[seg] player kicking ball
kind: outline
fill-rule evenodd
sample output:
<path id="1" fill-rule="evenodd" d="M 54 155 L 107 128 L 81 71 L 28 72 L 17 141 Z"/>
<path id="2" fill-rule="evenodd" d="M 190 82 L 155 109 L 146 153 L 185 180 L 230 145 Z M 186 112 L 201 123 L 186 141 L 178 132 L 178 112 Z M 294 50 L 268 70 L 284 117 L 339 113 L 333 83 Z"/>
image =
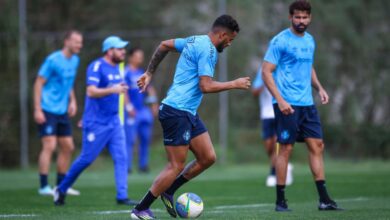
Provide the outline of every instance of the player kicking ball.
<path id="1" fill-rule="evenodd" d="M 131 212 L 131 218 L 136 219 L 155 219 L 150 207 L 153 202 L 160 196 L 169 214 L 173 217 L 177 216 L 174 206 L 174 194 L 177 189 L 187 182 L 201 173 L 215 162 L 216 156 L 209 134 L 205 126 L 197 113 L 198 108 L 202 99 L 203 93 L 214 93 L 232 89 L 248 89 L 251 85 L 249 77 L 239 78 L 235 80 L 226 82 L 217 82 L 212 79 L 218 55 L 224 48 L 229 47 L 239 31 L 239 26 L 234 18 L 228 15 L 222 15 L 216 19 L 208 35 L 199 35 L 162 41 L 154 53 L 146 71 L 137 82 L 142 92 L 147 88 L 158 65 L 169 52 L 179 52 L 180 56 L 176 68 L 173 83 L 160 107 L 159 119 L 163 129 L 164 142 L 168 163 L 154 181 L 151 187 L 142 200 Z M 186 159 L 189 150 L 193 153 L 196 159 L 186 165 Z"/>

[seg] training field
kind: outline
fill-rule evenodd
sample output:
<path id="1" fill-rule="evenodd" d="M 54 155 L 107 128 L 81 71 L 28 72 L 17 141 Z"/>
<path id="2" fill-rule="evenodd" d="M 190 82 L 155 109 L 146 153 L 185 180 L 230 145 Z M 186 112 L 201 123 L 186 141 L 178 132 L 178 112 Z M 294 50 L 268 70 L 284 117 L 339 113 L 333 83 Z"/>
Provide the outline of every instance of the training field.
<path id="1" fill-rule="evenodd" d="M 264 187 L 264 179 L 269 169 L 264 165 L 222 166 L 217 164 L 197 179 L 184 186 L 177 194 L 187 191 L 195 192 L 202 197 L 205 205 L 205 211 L 199 219 L 356 219 L 390 219 L 390 162 L 341 162 L 327 161 L 327 170 L 328 188 L 332 197 L 346 210 L 337 212 L 317 212 L 317 200 L 316 191 L 308 167 L 304 164 L 294 164 L 295 183 L 287 189 L 287 197 L 289 201 L 289 205 L 293 212 L 289 213 L 277 213 L 273 212 L 275 195 L 274 189 Z M 42 197 L 37 195 L 37 175 L 35 170 L 21 171 L 0 170 L 0 219 L 129 219 L 129 208 L 116 205 L 114 198 L 115 194 L 112 167 L 111 163 L 102 160 L 82 174 L 75 187 L 81 191 L 81 196 L 75 197 L 67 197 L 67 203 L 65 207 L 53 207 L 52 197 Z M 129 193 L 132 198 L 141 198 L 148 188 L 159 169 L 154 167 L 153 173 L 147 175 L 133 174 L 129 177 Z M 164 209 L 161 202 L 157 200 L 152 207 L 158 219 L 171 219 Z M 54 175 L 50 175 L 52 183 Z"/>

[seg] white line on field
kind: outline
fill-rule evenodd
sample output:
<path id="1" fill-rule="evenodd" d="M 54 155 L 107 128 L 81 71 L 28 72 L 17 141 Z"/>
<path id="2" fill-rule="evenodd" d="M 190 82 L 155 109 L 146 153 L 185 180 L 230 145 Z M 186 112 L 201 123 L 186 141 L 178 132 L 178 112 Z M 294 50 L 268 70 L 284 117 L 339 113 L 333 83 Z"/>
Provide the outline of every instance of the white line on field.
<path id="1" fill-rule="evenodd" d="M 127 209 L 128 210 L 112 210 L 102 211 L 98 211 L 90 212 L 93 214 L 101 215 L 118 214 L 125 213 L 129 213 L 132 211 Z M 159 209 L 152 209 L 153 212 L 158 212 L 156 213 L 165 212 L 165 210 Z"/>
<path id="2" fill-rule="evenodd" d="M 0 214 L 0 218 L 24 218 L 33 217 L 37 217 L 37 215 L 33 214 Z"/>
<path id="3" fill-rule="evenodd" d="M 261 207 L 272 206 L 275 204 L 271 203 L 260 203 L 256 204 L 252 204 L 238 205 L 234 205 L 218 206 L 213 209 L 219 210 L 224 209 L 231 209 L 248 208 L 256 208 Z"/>

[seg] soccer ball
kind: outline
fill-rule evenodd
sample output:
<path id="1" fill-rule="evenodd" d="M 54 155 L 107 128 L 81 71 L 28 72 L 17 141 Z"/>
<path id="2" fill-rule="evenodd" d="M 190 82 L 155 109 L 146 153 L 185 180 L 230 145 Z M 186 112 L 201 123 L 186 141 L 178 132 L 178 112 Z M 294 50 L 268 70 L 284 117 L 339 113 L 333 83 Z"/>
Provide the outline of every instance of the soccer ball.
<path id="1" fill-rule="evenodd" d="M 200 216 L 203 210 L 203 202 L 201 198 L 197 195 L 193 193 L 184 193 L 178 197 L 176 203 L 176 210 L 178 215 L 182 218 L 196 218 Z"/>

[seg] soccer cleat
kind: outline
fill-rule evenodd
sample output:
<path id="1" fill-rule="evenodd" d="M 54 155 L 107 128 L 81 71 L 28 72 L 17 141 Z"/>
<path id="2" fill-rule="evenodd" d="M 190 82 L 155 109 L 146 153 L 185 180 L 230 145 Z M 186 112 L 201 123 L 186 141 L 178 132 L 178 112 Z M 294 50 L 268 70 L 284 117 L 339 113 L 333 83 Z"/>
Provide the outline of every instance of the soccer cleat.
<path id="1" fill-rule="evenodd" d="M 160 196 L 163 203 L 166 208 L 167 211 L 171 217 L 176 218 L 177 214 L 175 209 L 174 206 L 173 195 L 170 195 L 164 192 Z"/>
<path id="2" fill-rule="evenodd" d="M 286 185 L 288 186 L 292 184 L 293 182 L 293 165 L 289 163 L 288 164 L 287 170 L 286 181 Z"/>
<path id="3" fill-rule="evenodd" d="M 318 208 L 321 211 L 328 211 L 343 210 L 342 208 L 339 208 L 336 202 L 332 200 L 330 200 L 326 202 L 322 202 L 320 201 Z"/>
<path id="4" fill-rule="evenodd" d="M 276 176 L 274 175 L 268 175 L 267 179 L 266 180 L 266 186 L 269 187 L 275 187 L 276 185 Z"/>
<path id="5" fill-rule="evenodd" d="M 144 220 L 155 219 L 155 217 L 150 209 L 143 210 L 141 211 L 136 210 L 138 209 L 134 209 L 132 210 L 130 215 L 131 219 L 135 219 Z"/>
<path id="6" fill-rule="evenodd" d="M 137 201 L 126 198 L 127 199 L 118 199 L 116 200 L 118 205 L 127 205 L 132 206 L 138 204 L 139 202 Z"/>
<path id="7" fill-rule="evenodd" d="M 66 194 L 61 192 L 60 192 L 58 188 L 57 187 L 54 191 L 53 199 L 54 201 L 54 205 L 58 206 L 62 206 L 65 205 L 65 200 Z"/>
<path id="8" fill-rule="evenodd" d="M 72 188 L 68 188 L 67 192 L 66 193 L 67 195 L 78 196 L 80 195 L 80 191 L 77 190 Z"/>
<path id="9" fill-rule="evenodd" d="M 53 190 L 49 185 L 47 185 L 44 187 L 39 189 L 38 192 L 40 195 L 47 196 L 53 196 L 54 191 Z"/>
<path id="10" fill-rule="evenodd" d="M 281 201 L 277 201 L 276 204 L 275 211 L 280 212 L 288 212 L 292 211 L 292 210 L 288 208 L 287 201 L 288 200 L 283 200 Z"/>

